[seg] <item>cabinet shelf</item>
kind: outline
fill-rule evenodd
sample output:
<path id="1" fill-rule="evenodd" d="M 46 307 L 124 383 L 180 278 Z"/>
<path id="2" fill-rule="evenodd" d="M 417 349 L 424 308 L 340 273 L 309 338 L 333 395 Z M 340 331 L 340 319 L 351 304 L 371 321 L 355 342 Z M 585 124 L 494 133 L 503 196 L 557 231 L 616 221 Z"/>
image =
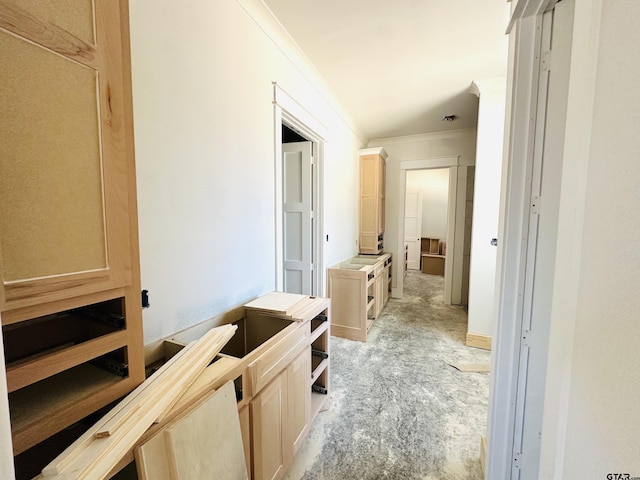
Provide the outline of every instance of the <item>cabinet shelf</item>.
<path id="1" fill-rule="evenodd" d="M 312 380 L 318 378 L 325 370 L 329 364 L 329 359 L 322 359 L 322 360 L 317 357 L 312 357 L 312 367 L 313 371 L 311 376 Z"/>
<path id="2" fill-rule="evenodd" d="M 7 387 L 10 393 L 44 379 L 118 349 L 127 345 L 129 339 L 124 312 L 124 300 L 119 298 L 56 314 L 39 317 L 18 323 L 3 326 L 3 335 L 6 363 Z"/>
<path id="3" fill-rule="evenodd" d="M 129 378 L 123 378 L 88 363 L 85 363 L 9 394 L 9 398 L 14 454 L 20 453 L 66 427 L 78 421 L 99 408 L 117 399 L 133 387 Z"/>
<path id="4" fill-rule="evenodd" d="M 127 332 L 121 331 L 109 334 L 105 336 L 76 345 L 58 350 L 53 353 L 41 356 L 29 361 L 19 361 L 14 364 L 8 364 L 6 372 L 8 392 L 12 392 L 62 372 L 68 369 L 89 361 L 126 345 L 127 341 Z"/>
<path id="5" fill-rule="evenodd" d="M 324 333 L 328 330 L 329 326 L 329 321 L 321 321 L 313 319 L 312 321 L 311 328 L 310 343 L 312 343 Z"/>
<path id="6" fill-rule="evenodd" d="M 329 395 L 317 392 L 312 390 L 311 395 L 311 402 L 310 408 L 311 412 L 311 418 L 315 418 L 317 414 L 324 406 L 328 396 Z M 313 378 L 313 385 L 328 389 L 328 369 L 324 368 L 322 372 L 318 376 Z"/>

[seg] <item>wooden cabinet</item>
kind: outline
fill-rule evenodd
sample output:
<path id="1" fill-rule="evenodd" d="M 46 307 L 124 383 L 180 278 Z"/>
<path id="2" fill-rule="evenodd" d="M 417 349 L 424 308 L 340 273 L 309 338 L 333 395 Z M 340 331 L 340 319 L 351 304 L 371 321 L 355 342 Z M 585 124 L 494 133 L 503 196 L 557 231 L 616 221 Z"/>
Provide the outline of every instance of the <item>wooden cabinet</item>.
<path id="1" fill-rule="evenodd" d="M 306 297 L 299 308 L 300 315 L 288 315 L 262 309 L 247 309 L 245 318 L 252 321 L 243 328 L 267 332 L 281 321 L 288 321 L 292 323 L 246 356 L 247 367 L 240 382 L 245 386 L 239 406 L 245 451 L 250 477 L 254 480 L 269 480 L 282 478 L 308 433 L 309 426 L 318 413 L 327 404 L 329 388 L 329 354 L 330 320 L 329 303 L 327 299 Z M 289 294 L 281 294 L 282 298 Z"/>
<path id="2" fill-rule="evenodd" d="M 391 254 L 386 253 L 378 256 L 360 255 L 335 265 L 328 269 L 328 292 L 331 299 L 332 319 L 332 335 L 360 341 L 366 341 L 367 333 L 373 322 L 380 314 L 389 297 L 390 281 L 390 270 Z"/>
<path id="3" fill-rule="evenodd" d="M 286 425 L 287 407 L 287 383 L 286 372 L 278 376 L 253 399 L 250 404 L 252 423 L 253 455 L 253 472 L 252 479 L 257 480 L 273 480 L 281 477 L 284 473 L 287 456 L 285 443 L 286 437 L 284 430 Z"/>
<path id="4" fill-rule="evenodd" d="M 386 172 L 385 161 L 388 154 L 381 148 L 360 150 L 360 191 L 359 210 L 360 230 L 359 237 L 360 253 L 367 254 L 380 254 L 383 250 L 383 236 L 385 228 L 385 192 Z"/>
<path id="5" fill-rule="evenodd" d="M 14 453 L 20 453 L 128 392 L 144 379 L 131 95 L 127 0 L 100 0 L 55 6 L 55 10 L 44 2 L 17 2 L 0 0 L 0 50 L 4 62 L 0 74 L 0 109 L 11 114 L 0 116 L 0 268 L 2 279 L 0 294 Z"/>
<path id="6" fill-rule="evenodd" d="M 427 237 L 421 239 L 421 269 L 422 273 L 444 276 L 445 272 L 446 243 L 441 241 L 437 238 L 425 238 Z"/>
<path id="7" fill-rule="evenodd" d="M 250 403 L 252 419 L 253 452 L 253 479 L 258 480 L 271 480 L 280 478 L 288 467 L 307 434 L 310 417 L 309 412 L 311 390 L 309 383 L 310 359 L 310 347 L 307 347 L 289 366 L 268 385 L 257 394 Z"/>

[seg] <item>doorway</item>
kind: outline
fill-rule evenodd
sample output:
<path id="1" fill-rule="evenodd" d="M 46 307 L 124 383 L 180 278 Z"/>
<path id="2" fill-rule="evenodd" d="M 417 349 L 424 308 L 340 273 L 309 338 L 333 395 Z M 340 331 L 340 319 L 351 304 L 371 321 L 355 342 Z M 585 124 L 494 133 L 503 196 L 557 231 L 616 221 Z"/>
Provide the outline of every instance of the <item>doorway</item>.
<path id="1" fill-rule="evenodd" d="M 326 127 L 305 108 L 274 82 L 274 159 L 275 181 L 275 276 L 276 290 L 323 297 L 326 280 L 323 265 L 323 213 L 322 209 L 324 140 L 326 136 Z"/>
<path id="2" fill-rule="evenodd" d="M 443 157 L 420 160 L 408 160 L 400 162 L 398 172 L 398 220 L 396 233 L 390 240 L 395 247 L 392 252 L 399 258 L 404 258 L 405 246 L 405 206 L 407 187 L 407 172 L 419 170 L 438 169 L 447 169 L 449 173 L 449 180 L 447 210 L 447 232 L 446 236 L 448 244 L 447 253 L 448 257 L 445 261 L 444 303 L 448 305 L 453 304 L 457 305 L 461 304 L 462 269 L 463 251 L 464 211 L 457 213 L 462 207 L 464 199 L 460 196 L 466 193 L 467 166 L 460 164 L 458 155 L 453 157 Z M 393 270 L 396 277 L 392 295 L 396 298 L 402 298 L 404 286 L 403 276 L 401 270 Z"/>
<path id="3" fill-rule="evenodd" d="M 420 270 L 424 273 L 430 273 L 444 276 L 445 272 L 446 250 L 448 231 L 449 178 L 450 174 L 449 169 L 428 169 L 407 171 L 405 205 L 405 235 L 404 240 L 408 247 L 408 257 L 407 262 L 409 270 Z"/>
<path id="4" fill-rule="evenodd" d="M 282 122 L 282 207 L 283 229 L 283 291 L 290 293 L 312 295 L 314 291 L 313 233 L 316 228 L 314 216 L 313 167 L 313 143 L 292 128 Z"/>

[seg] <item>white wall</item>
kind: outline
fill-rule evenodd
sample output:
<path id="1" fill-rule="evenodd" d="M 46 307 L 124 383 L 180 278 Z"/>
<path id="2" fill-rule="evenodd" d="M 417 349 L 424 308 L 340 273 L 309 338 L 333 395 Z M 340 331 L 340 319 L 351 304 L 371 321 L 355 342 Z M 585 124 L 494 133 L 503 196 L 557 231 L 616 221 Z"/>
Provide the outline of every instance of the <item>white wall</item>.
<path id="1" fill-rule="evenodd" d="M 0 329 L 0 445 L 3 445 L 0 449 L 0 478 L 8 480 L 15 478 L 14 469 L 11 429 L 9 412 L 7 386 L 6 379 L 4 349 L 2 336 L 2 332 Z"/>
<path id="2" fill-rule="evenodd" d="M 190 0 L 182 3 L 165 0 L 138 0 L 130 2 L 133 91 L 138 192 L 142 287 L 149 290 L 151 307 L 144 311 L 145 344 L 205 320 L 275 288 L 275 239 L 274 116 L 272 80 L 296 99 L 327 128 L 324 169 L 324 233 L 330 237 L 325 244 L 324 267 L 357 253 L 357 151 L 364 143 L 338 113 L 342 112 L 311 68 L 282 39 L 287 37 L 275 30 L 261 2 L 254 0 Z"/>
<path id="3" fill-rule="evenodd" d="M 406 190 L 413 190 L 422 192 L 422 212 L 421 237 L 436 238 L 447 241 L 447 223 L 448 203 L 449 169 L 430 169 L 424 170 L 407 171 Z"/>
<path id="4" fill-rule="evenodd" d="M 450 131 L 373 140 L 369 142 L 368 147 L 383 146 L 389 155 L 387 163 L 385 248 L 396 245 L 400 222 L 404 220 L 403 214 L 404 208 L 404 192 L 399 191 L 400 185 L 404 185 L 401 176 L 400 164 L 405 161 L 427 160 L 448 157 L 459 157 L 455 212 L 455 240 L 450 239 L 447 248 L 447 257 L 453 261 L 452 277 L 452 303 L 460 305 L 462 296 L 462 278 L 464 235 L 464 216 L 466 189 L 466 167 L 475 164 L 475 150 L 476 132 L 474 128 Z M 402 281 L 401 271 L 394 272 L 393 281 L 394 294 L 397 290 L 398 283 Z M 394 268 L 401 268 L 401 262 L 394 262 Z"/>
<path id="5" fill-rule="evenodd" d="M 640 32 L 636 26 L 640 14 L 640 3 L 634 0 L 576 2 L 563 179 L 549 360 L 542 439 L 541 478 L 569 480 L 607 478 L 608 473 L 629 473 L 631 477 L 640 476 L 640 456 L 638 452 L 638 433 L 640 429 L 640 325 L 639 319 L 640 253 L 637 242 L 640 237 L 640 164 L 637 160 L 640 149 L 640 63 L 632 61 L 640 50 Z"/>
<path id="6" fill-rule="evenodd" d="M 468 314 L 468 333 L 491 336 L 496 322 L 495 303 L 495 285 L 497 248 L 490 243 L 492 238 L 497 238 L 500 208 L 500 191 L 501 185 L 506 93 L 506 77 L 500 77 L 492 79 L 474 82 L 479 89 L 479 99 L 474 198 L 471 243 Z"/>

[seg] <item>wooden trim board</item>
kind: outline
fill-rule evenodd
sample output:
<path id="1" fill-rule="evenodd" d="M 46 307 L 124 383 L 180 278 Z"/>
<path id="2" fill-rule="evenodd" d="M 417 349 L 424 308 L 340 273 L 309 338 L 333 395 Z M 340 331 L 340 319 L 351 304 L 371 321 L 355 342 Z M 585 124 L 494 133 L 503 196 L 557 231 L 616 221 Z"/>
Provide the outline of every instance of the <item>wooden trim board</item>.
<path id="1" fill-rule="evenodd" d="M 466 346 L 473 347 L 487 350 L 491 350 L 491 346 L 492 340 L 491 336 L 471 333 L 467 333 L 466 338 Z"/>

